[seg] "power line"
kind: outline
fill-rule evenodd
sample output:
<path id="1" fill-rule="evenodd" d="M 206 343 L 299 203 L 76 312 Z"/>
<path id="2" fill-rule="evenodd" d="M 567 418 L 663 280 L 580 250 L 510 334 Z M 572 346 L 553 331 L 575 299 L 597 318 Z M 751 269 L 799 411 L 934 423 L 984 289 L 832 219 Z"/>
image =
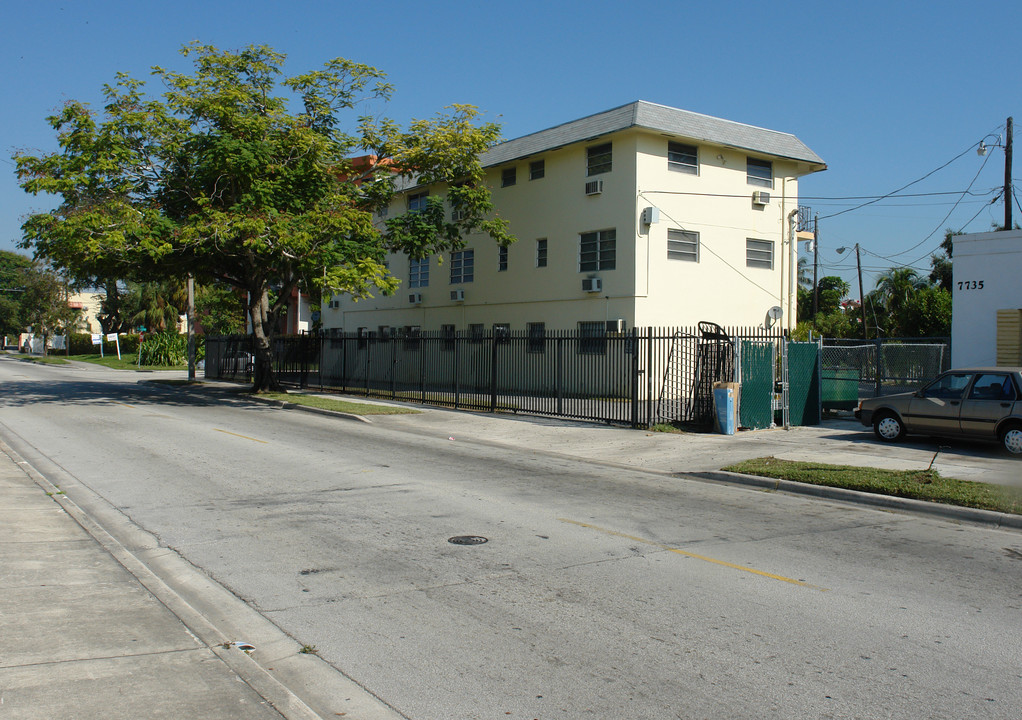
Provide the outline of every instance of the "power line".
<path id="1" fill-rule="evenodd" d="M 922 181 L 956 161 L 978 145 L 975 142 L 966 149 L 944 164 L 921 177 L 885 195 L 840 212 L 818 218 L 821 220 L 834 217 L 857 210 L 880 201 L 881 200 L 895 195 L 905 189 Z"/>

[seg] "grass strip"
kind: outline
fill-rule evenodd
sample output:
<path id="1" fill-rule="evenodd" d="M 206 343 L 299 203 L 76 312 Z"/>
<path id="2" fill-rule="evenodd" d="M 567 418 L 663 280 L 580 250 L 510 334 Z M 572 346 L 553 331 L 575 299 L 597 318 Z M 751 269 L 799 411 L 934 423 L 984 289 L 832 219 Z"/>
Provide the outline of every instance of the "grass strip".
<path id="1" fill-rule="evenodd" d="M 299 405 L 359 415 L 417 414 L 421 411 L 413 409 L 393 406 L 359 403 L 314 395 L 307 395 L 296 393 L 260 393 L 257 397 Z"/>
<path id="2" fill-rule="evenodd" d="M 722 468 L 727 471 L 860 491 L 1022 515 L 1022 494 L 1016 489 L 998 485 L 942 477 L 936 470 L 894 470 L 781 460 L 771 456 L 744 461 Z"/>
<path id="3" fill-rule="evenodd" d="M 137 354 L 125 354 L 119 359 L 115 354 L 102 356 L 98 354 L 88 354 L 65 356 L 67 360 L 86 362 L 114 369 L 123 370 L 141 371 L 164 370 L 187 370 L 187 364 L 167 366 L 157 366 L 137 365 Z"/>

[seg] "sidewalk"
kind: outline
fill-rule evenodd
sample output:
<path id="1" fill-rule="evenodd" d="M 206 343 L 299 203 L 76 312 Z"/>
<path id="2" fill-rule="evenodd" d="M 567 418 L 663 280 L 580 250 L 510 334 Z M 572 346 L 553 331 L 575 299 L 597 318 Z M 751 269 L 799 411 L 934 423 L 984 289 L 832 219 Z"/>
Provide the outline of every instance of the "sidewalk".
<path id="1" fill-rule="evenodd" d="M 207 647 L 63 508 L 56 493 L 49 494 L 0 446 L 0 552 L 4 558 L 0 594 L 0 716 L 22 720 L 62 718 L 118 720 L 132 718 L 174 718 L 277 719 L 283 717 L 230 668 L 220 655 L 240 650 Z"/>
<path id="2" fill-rule="evenodd" d="M 74 502 L 26 463 L 10 446 L 0 442 L 0 717 L 21 720 L 126 720 L 130 719 L 309 720 L 343 716 L 365 720 L 399 720 L 400 715 L 314 655 L 300 653 L 300 645 L 244 602 L 133 524 L 83 487 L 76 488 Z M 300 698 L 289 688 L 302 688 Z"/>

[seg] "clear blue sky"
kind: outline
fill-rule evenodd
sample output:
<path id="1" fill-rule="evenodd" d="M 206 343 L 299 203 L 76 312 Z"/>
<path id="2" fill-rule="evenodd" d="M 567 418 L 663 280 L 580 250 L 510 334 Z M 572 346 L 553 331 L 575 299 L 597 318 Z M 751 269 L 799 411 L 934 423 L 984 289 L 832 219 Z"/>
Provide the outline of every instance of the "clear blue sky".
<path id="1" fill-rule="evenodd" d="M 800 182 L 801 201 L 820 216 L 822 274 L 840 274 L 855 285 L 854 253 L 837 254 L 836 248 L 861 243 L 868 292 L 874 274 L 898 263 L 925 270 L 947 227 L 980 233 L 1004 218 L 1001 204 L 987 205 L 1003 182 L 1004 152 L 997 148 L 981 159 L 973 148 L 985 135 L 992 144 L 1010 115 L 1022 124 L 1022 52 L 1017 44 L 1022 8 L 1017 0 L 820 2 L 551 1 L 321 2 L 246 2 L 33 0 L 6 4 L 0 37 L 3 66 L 0 145 L 0 249 L 14 250 L 25 213 L 47 209 L 47 200 L 28 196 L 17 187 L 11 153 L 55 150 L 54 134 L 44 120 L 70 98 L 100 104 L 100 90 L 119 70 L 144 78 L 152 65 L 189 69 L 178 49 L 194 39 L 226 49 L 264 43 L 288 54 L 288 71 L 300 73 L 336 56 L 374 65 L 385 71 L 397 90 L 391 103 L 374 108 L 401 122 L 431 115 L 452 102 L 477 105 L 511 138 L 640 99 L 795 134 L 827 162 L 829 169 Z M 827 218 L 919 179 L 965 152 L 960 158 L 905 193 L 958 193 L 893 199 Z M 1013 175 L 1022 177 L 1022 152 L 1018 152 Z"/>

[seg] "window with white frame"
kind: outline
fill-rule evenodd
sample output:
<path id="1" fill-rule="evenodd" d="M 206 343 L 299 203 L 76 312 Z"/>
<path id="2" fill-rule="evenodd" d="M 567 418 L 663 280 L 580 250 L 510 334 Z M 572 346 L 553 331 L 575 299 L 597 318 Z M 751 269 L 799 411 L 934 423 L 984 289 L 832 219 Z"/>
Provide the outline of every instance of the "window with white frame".
<path id="1" fill-rule="evenodd" d="M 542 159 L 530 162 L 529 169 L 529 179 L 532 180 L 542 179 L 545 175 L 545 160 Z"/>
<path id="2" fill-rule="evenodd" d="M 587 150 L 587 175 L 591 176 L 612 171 L 612 142 L 586 148 Z"/>
<path id="3" fill-rule="evenodd" d="M 772 163 L 771 161 L 748 157 L 747 160 L 747 183 L 751 185 L 755 185 L 769 188 L 773 187 Z"/>
<path id="4" fill-rule="evenodd" d="M 507 187 L 512 186 L 516 184 L 516 166 L 502 169 L 502 180 L 501 187 Z"/>
<path id="5" fill-rule="evenodd" d="M 695 262 L 699 262 L 699 246 L 700 240 L 698 232 L 670 228 L 668 232 L 667 255 L 668 259 Z"/>
<path id="6" fill-rule="evenodd" d="M 675 142 L 668 142 L 668 168 L 672 171 L 690 174 L 698 174 L 698 150 L 696 146 Z"/>
<path id="7" fill-rule="evenodd" d="M 505 246 L 498 246 L 498 272 L 505 272 L 508 268 L 508 248 Z"/>
<path id="8" fill-rule="evenodd" d="M 474 250 L 470 250 L 455 251 L 451 255 L 450 284 L 460 284 L 473 282 L 474 278 Z"/>
<path id="9" fill-rule="evenodd" d="M 585 272 L 599 271 L 615 269 L 616 261 L 616 229 L 605 230 L 583 233 L 580 236 L 579 272 Z"/>
<path id="10" fill-rule="evenodd" d="M 409 288 L 417 288 L 428 287 L 429 283 L 429 258 L 418 259 L 409 258 Z"/>
<path id="11" fill-rule="evenodd" d="M 427 190 L 422 192 L 408 195 L 408 212 L 420 212 L 426 209 L 429 194 Z"/>
<path id="12" fill-rule="evenodd" d="M 547 267 L 547 262 L 548 242 L 546 238 L 537 239 L 536 252 L 536 267 Z"/>
<path id="13" fill-rule="evenodd" d="M 747 266 L 756 268 L 773 269 L 774 259 L 774 243 L 771 241 L 749 238 L 748 237 L 746 242 L 747 252 Z"/>

